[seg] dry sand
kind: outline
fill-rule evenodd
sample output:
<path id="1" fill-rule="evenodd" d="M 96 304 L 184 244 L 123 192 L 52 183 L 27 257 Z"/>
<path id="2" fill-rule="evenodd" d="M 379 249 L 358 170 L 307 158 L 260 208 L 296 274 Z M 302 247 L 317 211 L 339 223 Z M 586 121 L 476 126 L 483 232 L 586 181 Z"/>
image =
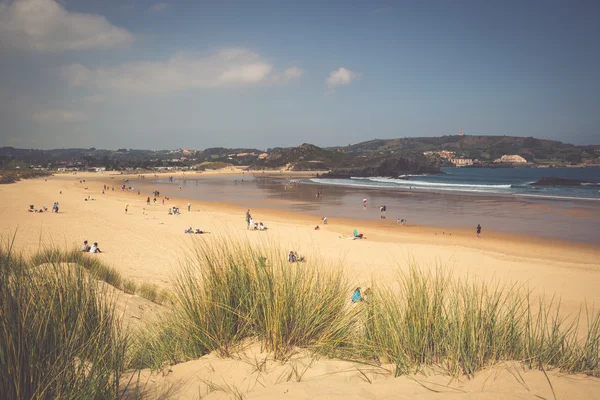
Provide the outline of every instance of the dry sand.
<path id="1" fill-rule="evenodd" d="M 399 269 L 406 269 L 413 260 L 423 268 L 433 268 L 441 264 L 453 270 L 457 276 L 509 283 L 527 284 L 536 293 L 561 296 L 564 313 L 576 313 L 584 301 L 600 307 L 600 250 L 597 246 L 529 238 L 486 231 L 479 241 L 472 232 L 424 227 L 383 226 L 376 221 L 331 221 L 327 226 L 312 217 L 266 209 L 251 210 L 255 220 L 264 222 L 269 228 L 267 232 L 247 231 L 244 218 L 245 209 L 228 205 L 192 202 L 192 211 L 187 213 L 187 199 L 171 199 L 163 204 L 146 206 L 147 193 L 121 192 L 124 175 L 80 173 L 60 175 L 0 186 L 0 233 L 6 241 L 16 232 L 16 248 L 31 252 L 44 245 L 77 246 L 85 239 L 98 243 L 104 253 L 96 255 L 128 277 L 166 287 L 193 240 L 213 241 L 224 235 L 245 238 L 252 244 L 275 244 L 281 246 L 282 257 L 292 249 L 311 257 L 320 257 L 327 263 L 342 264 L 357 286 L 369 285 L 371 281 L 391 281 Z M 153 377 L 148 389 L 156 393 L 171 385 L 179 387 L 175 398 L 197 398 L 206 394 L 200 379 L 232 381 L 249 398 L 268 398 L 278 396 L 293 398 L 434 398 L 450 396 L 464 398 L 532 398 L 536 395 L 553 398 L 546 377 L 539 370 L 524 373 L 525 384 L 519 382 L 512 369 L 499 367 L 464 382 L 453 382 L 454 387 L 463 390 L 445 389 L 438 393 L 427 389 L 411 377 L 391 379 L 389 373 L 376 374 L 378 378 L 371 384 L 359 373 L 356 365 L 340 361 L 320 359 L 309 368 L 302 382 L 277 380 L 275 376 L 291 365 L 274 366 L 272 375 L 257 378 L 247 363 L 239 360 L 221 360 L 209 355 L 200 360 L 174 366 L 168 377 Z M 555 391 L 573 398 L 594 398 L 600 388 L 599 380 L 572 376 L 561 377 L 554 372 L 550 374 Z M 52 207 L 54 201 L 60 202 L 60 213 L 28 213 L 29 205 Z M 350 235 L 354 226 L 366 235 L 368 240 L 341 239 L 340 235 Z M 430 377 L 419 379 L 435 385 L 448 383 L 449 377 Z M 190 226 L 211 232 L 207 235 L 185 235 L 184 230 Z M 231 398 L 231 392 L 216 390 L 206 398 Z M 166 210 L 174 205 L 180 207 L 182 215 L 168 216 Z M 104 183 L 115 186 L 115 190 L 101 194 Z M 204 377 L 207 362 L 216 370 Z M 254 356 L 265 359 L 266 355 L 256 351 Z M 249 384 L 264 378 L 263 384 Z M 318 224 L 323 229 L 316 231 L 312 228 Z M 85 201 L 88 195 L 97 200 Z"/>

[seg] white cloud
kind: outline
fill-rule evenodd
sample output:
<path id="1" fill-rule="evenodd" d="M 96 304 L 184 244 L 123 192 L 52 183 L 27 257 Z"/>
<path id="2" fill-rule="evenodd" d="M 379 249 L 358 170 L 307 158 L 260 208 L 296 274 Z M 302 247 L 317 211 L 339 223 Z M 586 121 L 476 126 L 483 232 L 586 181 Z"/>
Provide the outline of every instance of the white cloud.
<path id="1" fill-rule="evenodd" d="M 342 67 L 337 70 L 332 72 L 326 80 L 326 83 L 329 88 L 333 88 L 337 86 L 342 86 L 347 85 L 357 78 L 358 74 L 351 71 Z"/>
<path id="2" fill-rule="evenodd" d="M 74 64 L 62 68 L 62 75 L 72 86 L 87 86 L 105 89 L 112 89 L 124 92 L 143 93 L 163 93 L 190 89 L 238 86 L 256 84 L 267 80 L 273 68 L 271 64 L 263 59 L 258 53 L 243 49 L 226 49 L 209 56 L 199 57 L 186 53 L 177 53 L 166 61 L 154 61 L 129 63 L 113 67 L 90 69 L 80 64 Z"/>
<path id="3" fill-rule="evenodd" d="M 151 6 L 150 5 L 149 11 L 152 12 L 159 12 L 164 10 L 170 7 L 172 5 L 168 3 L 156 3 Z"/>
<path id="4" fill-rule="evenodd" d="M 60 4 L 54 0 L 16 0 L 10 4 L 6 3 L 0 3 L 0 42 L 12 47 L 27 49 L 37 51 L 60 51 L 105 48 L 129 44 L 133 40 L 133 36 L 127 30 L 112 25 L 104 16 L 98 15 L 69 12 Z"/>
<path id="5" fill-rule="evenodd" d="M 87 115 L 81 112 L 65 110 L 47 110 L 34 113 L 32 116 L 33 119 L 41 123 L 58 123 L 81 122 L 87 120 Z"/>

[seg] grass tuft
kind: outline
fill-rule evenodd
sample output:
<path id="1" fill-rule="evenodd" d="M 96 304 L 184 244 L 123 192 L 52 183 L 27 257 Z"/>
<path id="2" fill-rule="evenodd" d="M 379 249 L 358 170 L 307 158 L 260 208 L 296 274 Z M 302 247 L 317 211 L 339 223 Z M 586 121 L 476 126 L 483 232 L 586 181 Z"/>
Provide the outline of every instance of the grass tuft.
<path id="1" fill-rule="evenodd" d="M 119 378 L 123 372 L 125 356 L 128 346 L 128 340 L 115 313 L 115 305 L 105 290 L 80 267 L 53 262 L 49 259 L 41 266 L 38 258 L 25 258 L 12 251 L 11 243 L 0 245 L 0 392 L 6 399 L 44 399 L 55 398 L 82 399 L 117 398 L 121 392 Z"/>

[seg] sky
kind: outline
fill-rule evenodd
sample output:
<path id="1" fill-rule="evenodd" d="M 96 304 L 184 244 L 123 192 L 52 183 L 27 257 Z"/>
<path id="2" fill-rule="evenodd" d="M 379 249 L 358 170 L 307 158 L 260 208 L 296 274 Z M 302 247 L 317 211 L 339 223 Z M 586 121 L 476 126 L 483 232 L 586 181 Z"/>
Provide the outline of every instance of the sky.
<path id="1" fill-rule="evenodd" d="M 130 0 L 0 0 L 0 146 L 43 149 L 74 147 L 157 149 L 228 147 L 266 148 L 311 143 L 321 146 L 345 145 L 373 139 L 457 134 L 461 128 L 468 134 L 531 136 L 579 144 L 600 144 L 600 1 L 507 0 L 331 1 Z"/>

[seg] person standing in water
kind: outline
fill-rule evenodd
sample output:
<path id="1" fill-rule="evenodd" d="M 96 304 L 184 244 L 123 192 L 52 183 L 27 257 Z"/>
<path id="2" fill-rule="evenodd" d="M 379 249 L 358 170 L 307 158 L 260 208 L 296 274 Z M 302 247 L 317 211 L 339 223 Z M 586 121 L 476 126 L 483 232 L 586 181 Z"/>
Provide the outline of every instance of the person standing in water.
<path id="1" fill-rule="evenodd" d="M 478 238 L 480 238 L 481 230 L 482 229 L 480 224 L 478 224 L 476 229 L 477 237 Z"/>

